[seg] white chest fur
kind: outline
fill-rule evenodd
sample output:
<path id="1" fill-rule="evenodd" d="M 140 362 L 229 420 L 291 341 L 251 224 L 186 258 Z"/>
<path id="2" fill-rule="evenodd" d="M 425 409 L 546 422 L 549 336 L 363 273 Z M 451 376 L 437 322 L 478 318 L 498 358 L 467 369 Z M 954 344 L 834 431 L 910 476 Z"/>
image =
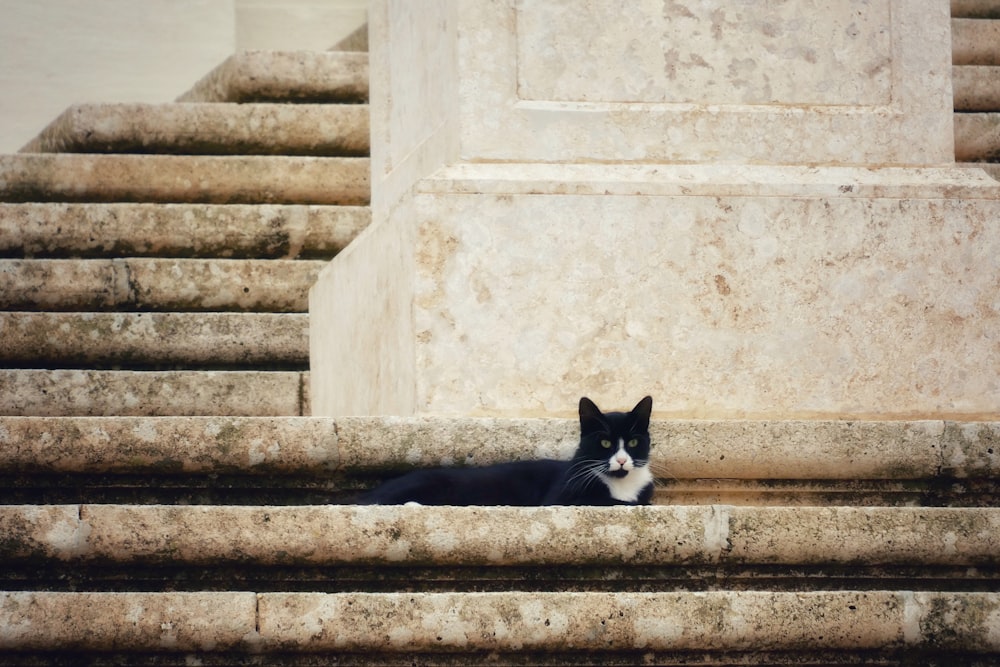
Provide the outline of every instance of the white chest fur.
<path id="1" fill-rule="evenodd" d="M 639 467 L 630 471 L 626 477 L 618 478 L 602 475 L 602 479 L 608 487 L 611 497 L 622 502 L 636 502 L 643 489 L 653 481 L 653 476 L 648 467 Z"/>

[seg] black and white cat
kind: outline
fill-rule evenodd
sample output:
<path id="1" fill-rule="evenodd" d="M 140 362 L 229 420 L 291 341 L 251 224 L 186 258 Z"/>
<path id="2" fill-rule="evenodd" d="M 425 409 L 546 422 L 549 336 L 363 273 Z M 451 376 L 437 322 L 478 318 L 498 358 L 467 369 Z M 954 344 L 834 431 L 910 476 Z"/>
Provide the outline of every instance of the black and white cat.
<path id="1" fill-rule="evenodd" d="M 579 404 L 581 436 L 579 445 L 572 459 L 567 461 L 549 459 L 505 463 L 482 467 L 432 469 L 415 471 L 376 487 L 359 500 L 359 504 L 485 505 L 537 506 L 542 505 L 627 505 L 650 504 L 654 488 L 654 477 L 649 467 L 650 439 L 648 430 L 653 399 L 647 395 L 629 412 L 602 412 L 590 399 L 582 397 Z"/>

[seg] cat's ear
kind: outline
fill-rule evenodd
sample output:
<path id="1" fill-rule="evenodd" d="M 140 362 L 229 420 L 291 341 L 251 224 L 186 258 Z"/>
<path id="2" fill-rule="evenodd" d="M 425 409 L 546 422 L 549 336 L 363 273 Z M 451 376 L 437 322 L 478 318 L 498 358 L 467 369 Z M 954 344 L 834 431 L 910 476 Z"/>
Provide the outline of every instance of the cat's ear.
<path id="1" fill-rule="evenodd" d="M 587 432 L 602 427 L 603 421 L 603 414 L 594 402 L 586 397 L 581 397 L 579 404 L 579 413 L 582 432 Z"/>
<path id="2" fill-rule="evenodd" d="M 633 431 L 637 432 L 648 432 L 652 406 L 652 396 L 647 396 L 640 400 L 630 413 L 634 419 Z"/>

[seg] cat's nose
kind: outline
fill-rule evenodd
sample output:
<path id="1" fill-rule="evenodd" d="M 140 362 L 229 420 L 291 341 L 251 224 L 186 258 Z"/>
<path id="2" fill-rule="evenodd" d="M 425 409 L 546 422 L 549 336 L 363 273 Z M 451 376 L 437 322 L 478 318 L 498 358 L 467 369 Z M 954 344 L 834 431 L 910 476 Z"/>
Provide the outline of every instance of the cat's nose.
<path id="1" fill-rule="evenodd" d="M 627 457 L 623 456 L 618 456 L 617 455 L 616 460 L 619 465 L 624 465 L 627 461 Z"/>

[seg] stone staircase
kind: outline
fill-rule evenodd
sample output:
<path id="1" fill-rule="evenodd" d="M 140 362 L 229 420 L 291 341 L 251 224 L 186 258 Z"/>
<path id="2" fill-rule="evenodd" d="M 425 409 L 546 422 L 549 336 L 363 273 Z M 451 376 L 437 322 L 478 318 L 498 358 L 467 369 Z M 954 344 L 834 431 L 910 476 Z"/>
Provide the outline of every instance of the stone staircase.
<path id="1" fill-rule="evenodd" d="M 174 104 L 72 107 L 20 155 L 0 157 L 0 308 L 0 592 L 0 664 L 48 665 L 593 664 L 996 664 L 1000 657 L 1000 424 L 988 422 L 657 421 L 652 426 L 659 485 L 655 505 L 647 508 L 446 508 L 353 506 L 350 498 L 396 471 L 414 466 L 461 465 L 570 454 L 577 438 L 573 419 L 309 418 L 306 292 L 319 268 L 368 223 L 366 65 L 364 53 L 247 53 L 235 55 Z M 995 2 L 954 3 L 957 159 L 996 170 L 998 105 L 963 100 L 998 98 L 995 22 L 963 17 L 999 10 Z"/>

